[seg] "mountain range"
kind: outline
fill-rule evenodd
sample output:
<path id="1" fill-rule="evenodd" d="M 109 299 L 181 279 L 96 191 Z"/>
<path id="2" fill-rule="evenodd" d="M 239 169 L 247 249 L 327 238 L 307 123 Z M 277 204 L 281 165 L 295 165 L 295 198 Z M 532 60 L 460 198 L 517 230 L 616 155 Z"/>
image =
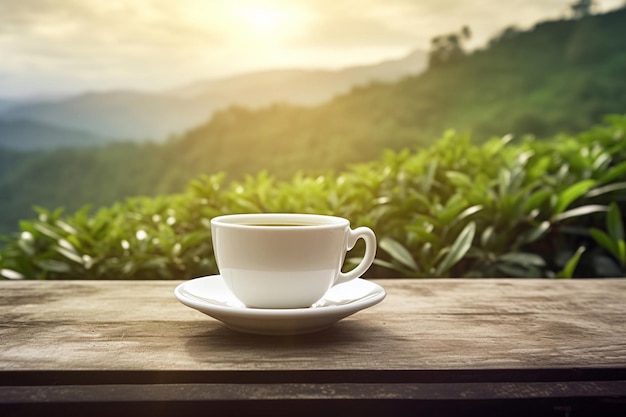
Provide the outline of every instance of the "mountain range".
<path id="1" fill-rule="evenodd" d="M 9 100 L 5 99 L 0 99 L 0 114 L 3 112 L 15 107 L 18 105 L 16 101 Z"/>
<path id="2" fill-rule="evenodd" d="M 15 119 L 17 120 L 8 120 L 0 122 L 0 147 L 3 147 L 23 151 L 53 149 L 64 147 L 90 147 L 105 144 L 109 140 L 91 133 L 69 128 L 64 128 L 31 120 Z"/>
<path id="3" fill-rule="evenodd" d="M 454 58 L 392 82 L 363 83 L 323 103 L 302 105 L 281 103 L 254 108 L 239 106 L 222 109 L 179 136 L 163 142 L 117 142 L 95 149 L 84 147 L 42 152 L 19 152 L 0 149 L 0 230 L 15 230 L 18 220 L 31 216 L 34 204 L 50 208 L 64 207 L 70 212 L 86 205 L 97 207 L 138 195 L 151 196 L 182 191 L 192 180 L 204 174 L 226 173 L 226 181 L 240 181 L 241 187 L 247 187 L 247 177 L 263 171 L 278 179 L 288 179 L 299 173 L 317 175 L 344 169 L 348 164 L 375 160 L 386 150 L 418 149 L 431 145 L 450 129 L 469 134 L 475 142 L 510 134 L 518 141 L 528 133 L 541 140 L 563 132 L 575 133 L 600 123 L 606 114 L 626 112 L 626 11 L 625 7 L 606 14 L 542 22 L 527 31 L 505 30 L 493 39 L 485 49 L 458 54 Z M 181 100 L 190 100 L 188 93 L 205 89 L 198 85 L 167 92 Z M 450 156 L 462 172 L 465 154 L 450 152 Z M 440 141 L 438 146 L 453 146 L 450 142 Z"/>
<path id="4" fill-rule="evenodd" d="M 22 105 L 0 100 L 0 145 L 17 149 L 49 148 L 53 144 L 61 146 L 73 146 L 81 143 L 80 132 L 84 133 L 83 141 L 87 144 L 109 140 L 162 141 L 207 121 L 214 111 L 232 106 L 260 107 L 280 102 L 302 105 L 317 105 L 356 86 L 376 81 L 391 82 L 405 76 L 419 73 L 425 68 L 427 53 L 420 51 L 415 51 L 399 59 L 335 70 L 315 70 L 293 69 L 257 71 L 221 79 L 199 81 L 163 92 L 119 91 L 91 92 L 56 100 L 36 101 Z M 19 142 L 26 137 L 30 138 L 28 144 Z M 67 140 L 63 142 L 64 128 Z M 47 125 L 51 132 L 45 133 Z M 11 143 L 9 134 L 15 138 Z"/>

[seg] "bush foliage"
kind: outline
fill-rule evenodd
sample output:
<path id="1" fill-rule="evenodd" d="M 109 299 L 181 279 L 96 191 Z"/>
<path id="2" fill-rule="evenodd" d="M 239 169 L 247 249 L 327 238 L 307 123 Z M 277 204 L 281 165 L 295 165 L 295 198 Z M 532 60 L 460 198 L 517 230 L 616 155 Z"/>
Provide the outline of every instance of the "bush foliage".
<path id="1" fill-rule="evenodd" d="M 88 206 L 68 215 L 59 210 L 37 209 L 39 218 L 20 222 L 20 233 L 6 238 L 0 253 L 0 274 L 7 279 L 184 279 L 217 273 L 211 242 L 210 219 L 219 214 L 249 212 L 295 212 L 329 214 L 346 217 L 355 225 L 371 226 L 379 238 L 377 261 L 366 277 L 582 277 L 623 276 L 626 269 L 626 248 L 622 216 L 626 194 L 626 116 L 609 116 L 606 123 L 577 135 L 561 135 L 542 141 L 529 137 L 515 139 L 510 135 L 474 145 L 469 136 L 450 131 L 428 148 L 414 151 L 387 151 L 376 161 L 354 165 L 342 172 L 315 176 L 297 174 L 285 182 L 263 172 L 236 182 L 226 182 L 224 173 L 200 177 L 190 183 L 185 193 L 154 198 L 133 198 L 92 212 Z M 352 256 L 357 259 L 362 248 L 357 245 Z"/>

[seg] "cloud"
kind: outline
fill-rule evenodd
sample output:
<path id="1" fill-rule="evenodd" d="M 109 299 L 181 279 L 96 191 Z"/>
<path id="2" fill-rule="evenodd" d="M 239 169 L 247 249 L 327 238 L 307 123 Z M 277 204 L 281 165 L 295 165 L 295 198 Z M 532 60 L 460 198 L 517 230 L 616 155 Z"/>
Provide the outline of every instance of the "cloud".
<path id="1" fill-rule="evenodd" d="M 405 44 L 412 41 L 413 34 L 400 26 L 396 25 L 398 19 L 394 16 L 397 5 L 393 2 L 387 4 L 365 0 L 361 1 L 346 0 L 342 1 L 331 1 L 319 0 L 308 3 L 308 11 L 309 17 L 306 28 L 301 35 L 293 40 L 294 45 L 307 46 L 324 45 L 334 48 L 338 48 L 362 46 L 375 46 Z"/>
<path id="2" fill-rule="evenodd" d="M 224 75 L 229 72 L 281 66 L 320 66 L 332 67 L 364 63 L 397 56 L 416 48 L 427 49 L 433 36 L 457 31 L 464 25 L 469 25 L 473 35 L 471 46 L 479 46 L 508 26 L 527 27 L 540 20 L 566 16 L 571 0 L 419 0 L 239 0 L 233 2 L 206 0 L 0 0 L 0 71 L 5 75 L 0 84 L 0 94 L 19 94 L 21 90 L 58 88 L 65 86 L 75 89 L 96 85 L 104 88 L 115 86 L 168 86 L 197 77 Z M 279 10 L 285 18 L 279 31 L 262 33 L 246 25 L 242 12 L 258 8 Z M 624 0 L 602 0 L 600 10 L 619 5 Z"/>
<path id="3" fill-rule="evenodd" d="M 434 36 L 459 30 L 464 25 L 469 25 L 476 38 L 475 44 L 483 44 L 501 30 L 508 26 L 515 25 L 522 27 L 530 26 L 540 20 L 561 18 L 567 16 L 572 0 L 512 0 L 505 2 L 490 0 L 439 0 L 433 1 L 397 0 L 316 0 L 307 3 L 311 17 L 307 32 L 294 41 L 294 45 L 307 46 L 322 44 L 332 48 L 344 48 L 389 45 L 415 45 L 426 47 Z M 601 3 L 613 3 L 621 0 L 605 0 Z"/>
<path id="4" fill-rule="evenodd" d="M 203 25 L 188 18 L 194 14 L 174 2 L 163 0 L 104 1 L 92 0 L 0 0 L 0 47 L 3 52 L 1 68 L 14 81 L 7 86 L 0 85 L 0 93 L 13 94 L 22 86 L 43 84 L 44 88 L 56 88 L 62 84 L 109 86 L 124 80 L 140 83 L 151 77 L 171 82 L 176 71 L 196 58 L 199 49 L 217 47 L 226 43 L 225 38 L 209 25 Z"/>
<path id="5" fill-rule="evenodd" d="M 171 6 L 174 3 L 163 0 L 126 1 L 68 0 L 57 1 L 45 0 L 26 0 L 22 1 L 0 0 L 0 40 L 12 46 L 14 52 L 40 51 L 44 48 L 52 53 L 58 52 L 61 58 L 68 53 L 94 56 L 98 54 L 129 55 L 155 50 L 174 48 L 190 49 L 202 45 L 219 45 L 224 43 L 224 39 L 210 28 L 193 24 L 182 17 L 183 8 Z"/>

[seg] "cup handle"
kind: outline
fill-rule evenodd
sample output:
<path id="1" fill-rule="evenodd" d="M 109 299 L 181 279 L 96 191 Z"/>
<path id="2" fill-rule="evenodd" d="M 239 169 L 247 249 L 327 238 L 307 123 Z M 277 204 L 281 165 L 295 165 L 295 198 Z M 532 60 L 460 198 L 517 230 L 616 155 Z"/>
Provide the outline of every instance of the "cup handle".
<path id="1" fill-rule="evenodd" d="M 363 258 L 359 264 L 353 269 L 345 273 L 340 271 L 333 285 L 349 281 L 360 276 L 365 273 L 372 264 L 375 258 L 376 250 L 376 237 L 373 231 L 367 227 L 359 227 L 349 231 L 347 242 L 347 251 L 351 250 L 355 245 L 358 239 L 362 238 L 365 242 L 365 253 Z"/>

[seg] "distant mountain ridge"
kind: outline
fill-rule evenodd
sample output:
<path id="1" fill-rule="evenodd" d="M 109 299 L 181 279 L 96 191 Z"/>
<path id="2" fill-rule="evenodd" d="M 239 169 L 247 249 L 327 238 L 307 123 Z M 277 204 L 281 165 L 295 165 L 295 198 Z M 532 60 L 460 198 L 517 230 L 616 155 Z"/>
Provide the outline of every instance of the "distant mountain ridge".
<path id="1" fill-rule="evenodd" d="M 18 105 L 15 101 L 3 99 L 0 99 L 0 113 L 9 109 L 17 106 Z"/>
<path id="2" fill-rule="evenodd" d="M 36 121 L 26 120 L 8 120 L 4 121 L 0 121 L 0 147 L 24 151 L 49 149 L 53 149 L 63 147 L 81 147 L 96 146 L 104 144 L 109 140 L 93 134 L 73 129 L 60 127 Z"/>
<path id="3" fill-rule="evenodd" d="M 417 74 L 425 69 L 427 62 L 427 54 L 422 51 L 414 51 L 403 58 L 381 62 L 376 64 L 349 67 L 335 70 L 301 69 L 268 70 L 244 74 L 216 80 L 200 81 L 170 91 L 174 96 L 190 98 L 208 98 L 221 102 L 250 105 L 266 105 L 275 102 L 285 102 L 290 104 L 315 105 L 331 99 L 338 94 L 345 93 L 355 86 L 375 81 L 386 82 L 395 81 L 406 76 Z M 236 97 L 245 96 L 245 103 L 235 103 Z"/>
<path id="4" fill-rule="evenodd" d="M 0 120 L 28 120 L 86 132 L 112 140 L 124 140 L 143 141 L 151 139 L 164 139 L 168 136 L 175 133 L 177 129 L 207 118 L 208 111 L 204 108 L 200 108 L 188 100 L 158 94 L 130 91 L 110 91 L 98 93 L 87 93 L 53 102 L 35 103 L 11 109 L 0 115 Z"/>
<path id="5" fill-rule="evenodd" d="M 194 83 L 175 89 L 159 93 L 149 93 L 137 91 L 112 91 L 87 93 L 55 101 L 37 102 L 14 106 L 8 103 L 4 112 L 0 106 L 0 120 L 28 120 L 84 132 L 103 138 L 138 141 L 151 140 L 162 141 L 173 135 L 179 134 L 208 120 L 214 111 L 236 105 L 251 107 L 265 106 L 277 102 L 313 105 L 329 100 L 337 94 L 345 93 L 355 86 L 375 81 L 393 81 L 403 77 L 421 72 L 426 67 L 426 52 L 415 51 L 405 57 L 370 65 L 355 66 L 337 70 L 269 70 L 249 73 L 227 78 Z"/>

